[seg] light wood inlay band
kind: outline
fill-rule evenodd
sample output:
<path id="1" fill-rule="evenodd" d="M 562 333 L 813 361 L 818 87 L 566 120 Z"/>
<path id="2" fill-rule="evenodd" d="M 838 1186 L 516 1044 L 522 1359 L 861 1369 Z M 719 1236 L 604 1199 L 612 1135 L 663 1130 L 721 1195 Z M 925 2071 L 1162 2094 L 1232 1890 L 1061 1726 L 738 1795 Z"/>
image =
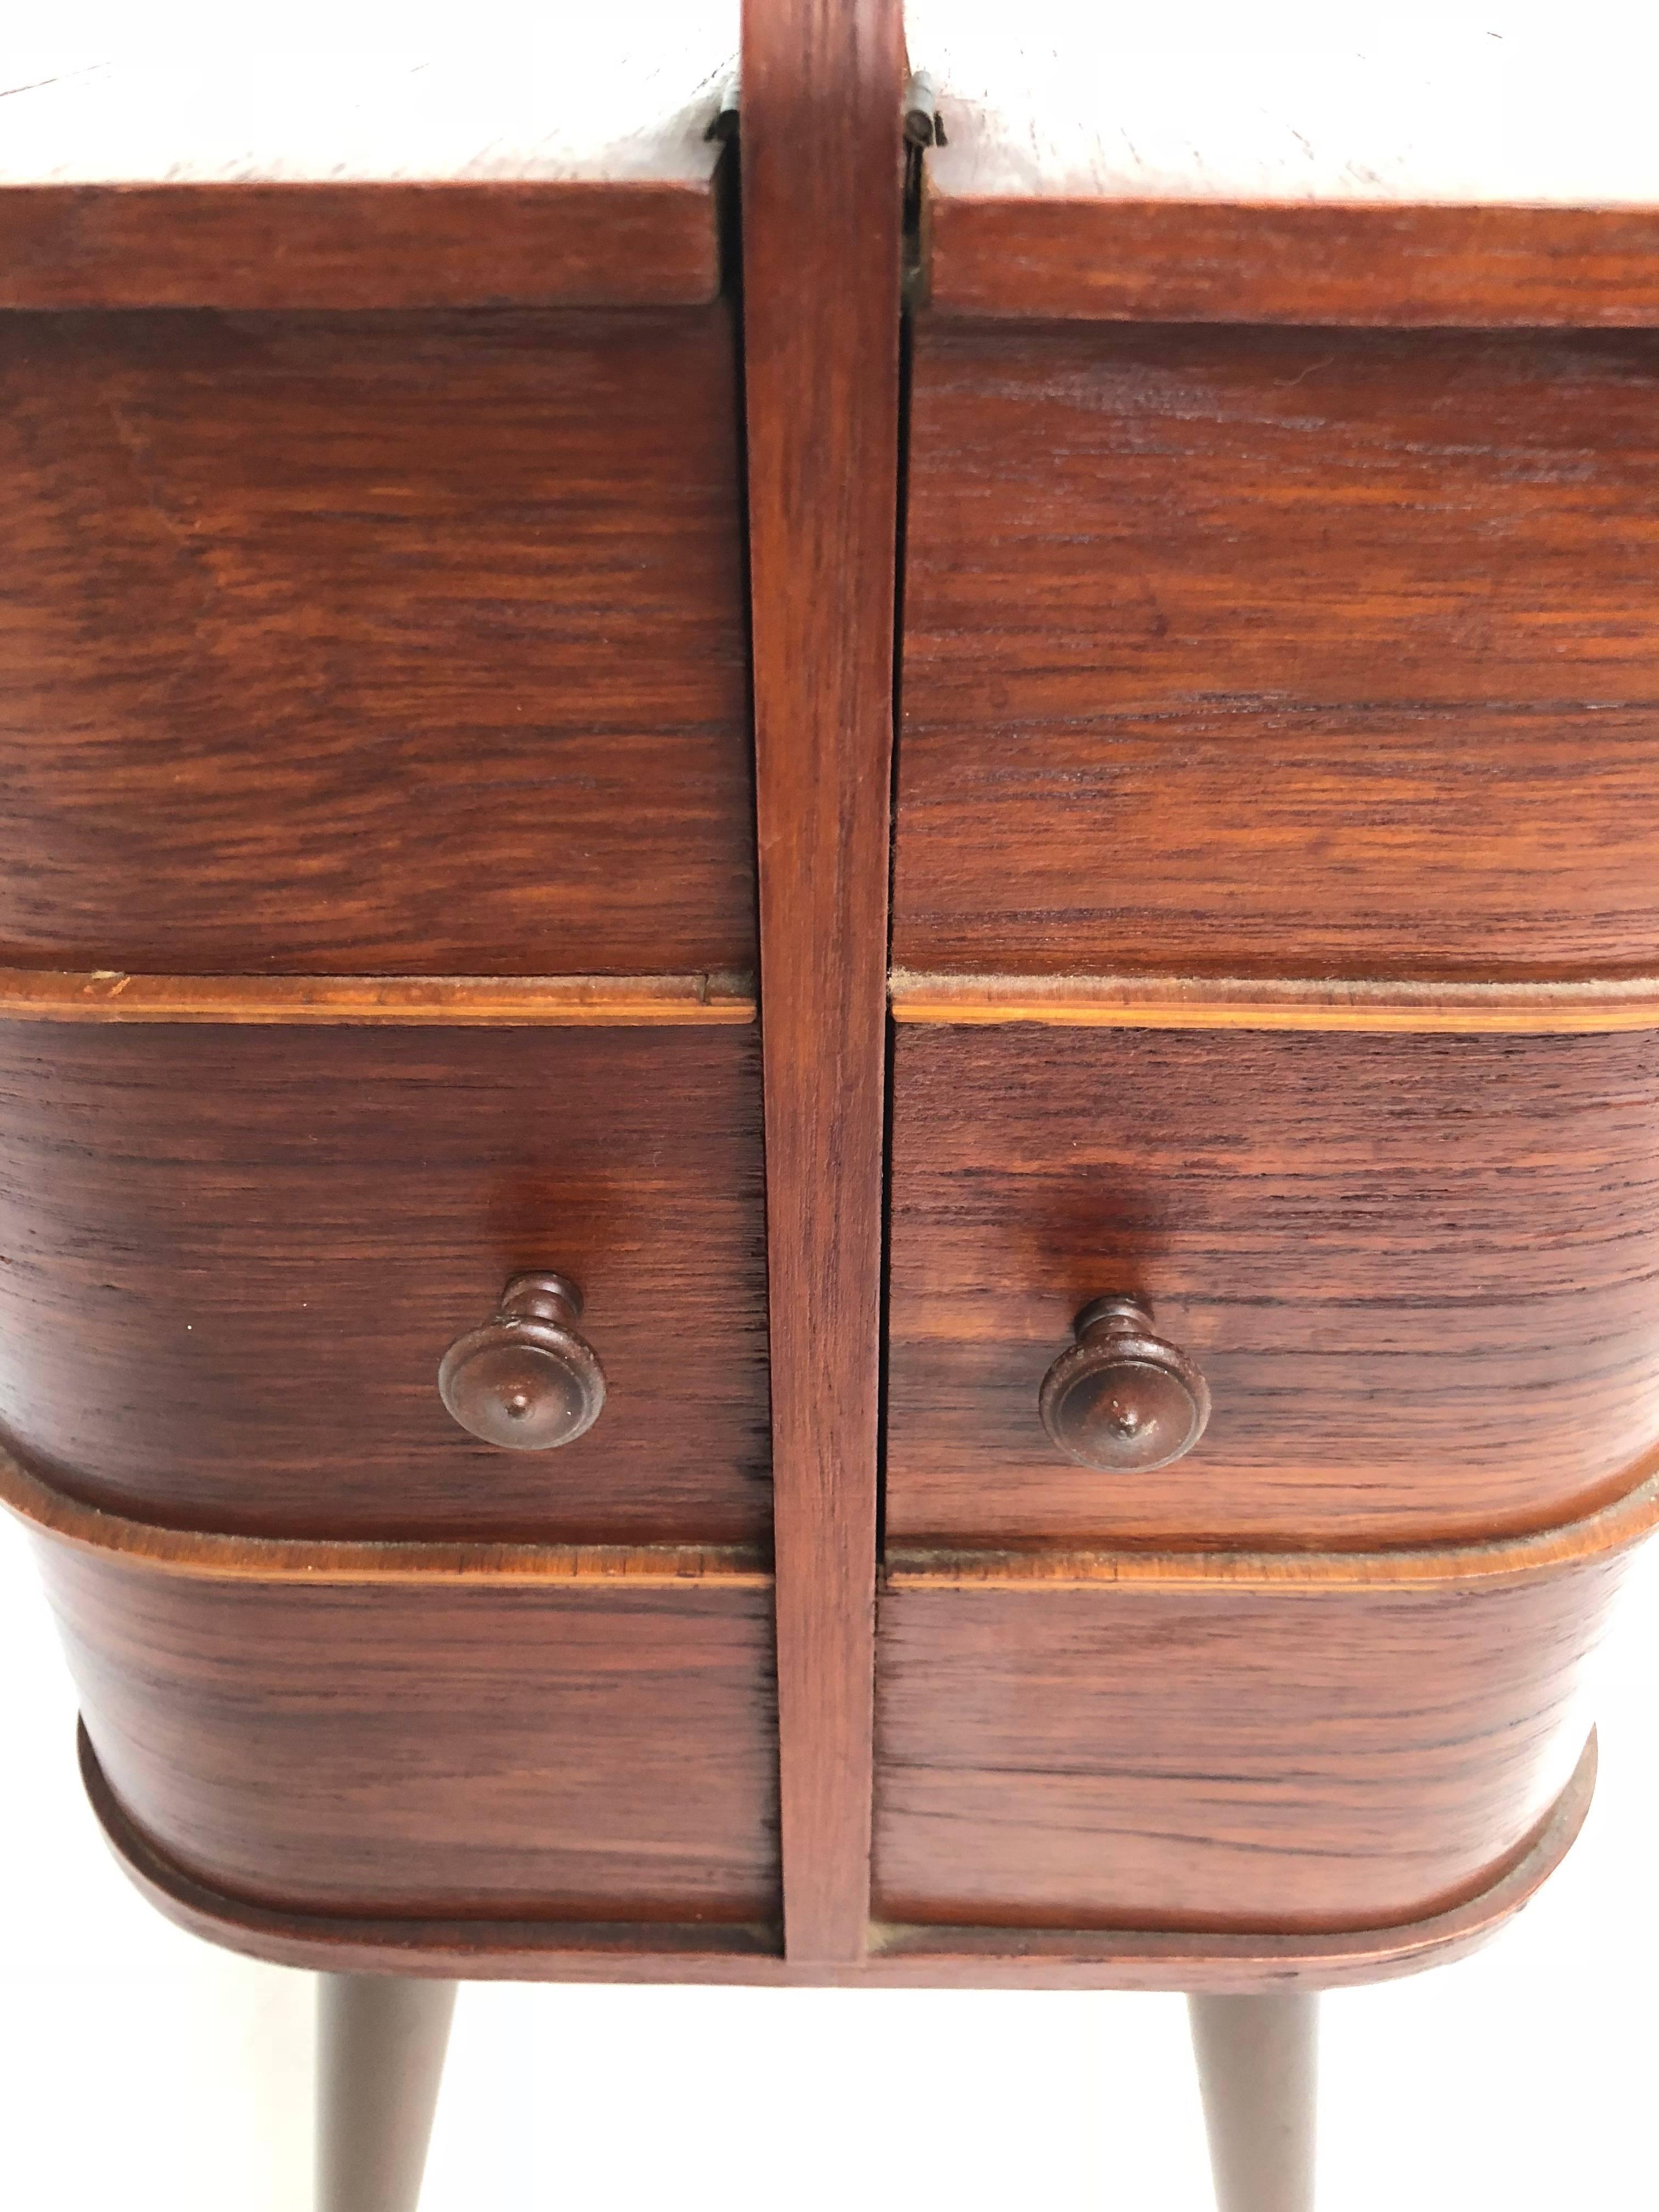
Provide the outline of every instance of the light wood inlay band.
<path id="1" fill-rule="evenodd" d="M 895 969 L 889 981 L 892 1015 L 897 1022 L 988 1025 L 1018 1023 L 1128 1028 L 1297 1030 L 1415 1033 L 1607 1033 L 1659 1028 L 1659 977 L 1499 982 L 1109 975 L 938 975 Z"/>
<path id="2" fill-rule="evenodd" d="M 544 1544 L 277 1538 L 179 1529 L 106 1511 L 56 1490 L 0 1450 L 0 1501 L 40 1534 L 178 1576 L 325 1585 L 477 1581 L 497 1586 L 567 1583 L 676 1587 L 701 1583 L 731 1588 L 770 1588 L 770 1563 L 757 1548 L 746 1546 Z M 1659 1460 L 1646 1463 L 1636 1486 L 1592 1514 L 1540 1531 L 1486 1541 L 1355 1551 L 1192 1551 L 897 1547 L 888 1552 L 884 1578 L 886 1588 L 1052 1590 L 1092 1588 L 1299 1591 L 1522 1581 L 1621 1553 L 1659 1527 Z"/>
<path id="3" fill-rule="evenodd" d="M 1534 1532 L 1489 1540 L 1352 1551 L 1191 1551 L 901 1547 L 888 1550 L 884 1579 L 886 1588 L 1050 1591 L 1109 1587 L 1176 1590 L 1269 1589 L 1277 1593 L 1522 1582 L 1623 1553 L 1659 1526 L 1659 1463 L 1650 1460 L 1636 1486 L 1611 1503 L 1580 1518 Z"/>
<path id="4" fill-rule="evenodd" d="M 241 1024 L 539 1025 L 744 1024 L 756 1019 L 755 978 L 732 971 L 637 976 L 572 975 L 526 977 L 173 975 L 0 969 L 0 1021 Z"/>
<path id="5" fill-rule="evenodd" d="M 325 1586 L 477 1583 L 497 1588 L 556 1585 L 641 1589 L 678 1588 L 769 1589 L 774 1580 L 766 1558 L 757 1547 L 742 1546 L 520 1544 L 371 1540 L 323 1540 L 217 1534 L 174 1528 L 102 1510 L 46 1485 L 0 1450 L 0 1501 L 40 1534 L 166 1574 L 200 1579 L 254 1581 Z"/>

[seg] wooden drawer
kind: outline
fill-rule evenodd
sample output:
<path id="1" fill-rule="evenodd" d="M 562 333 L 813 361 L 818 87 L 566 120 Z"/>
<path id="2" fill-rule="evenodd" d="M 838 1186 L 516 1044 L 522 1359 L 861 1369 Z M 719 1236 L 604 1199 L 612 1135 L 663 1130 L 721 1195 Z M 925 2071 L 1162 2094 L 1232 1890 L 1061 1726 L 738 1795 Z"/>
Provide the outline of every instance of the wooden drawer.
<path id="1" fill-rule="evenodd" d="M 769 1440 L 758 1049 L 754 1027 L 428 1030 L 106 1027 L 0 1023 L 0 1422 L 20 1457 L 80 1497 L 149 1519 L 202 1528 L 325 1535 L 436 1534 L 583 1540 L 761 1541 L 769 1528 Z M 437 1364 L 452 1340 L 489 1318 L 508 1277 L 551 1267 L 574 1279 L 586 1299 L 580 1328 L 604 1365 L 609 1395 L 597 1425 L 561 1449 L 501 1450 L 464 1433 L 439 1401 Z"/>
<path id="2" fill-rule="evenodd" d="M 775 1921 L 778 1883 L 775 1669 L 770 1589 L 711 1578 L 637 1589 L 441 1573 L 309 1588 L 294 1580 L 182 1574 L 51 1540 L 40 1547 L 95 1756 L 127 1816 L 177 1867 L 228 1896 L 312 1912 L 465 1918 Z"/>
<path id="3" fill-rule="evenodd" d="M 874 1864 L 875 1912 L 885 1921 L 1038 1927 L 1315 1930 L 1382 1927 L 1425 1917 L 1487 1887 L 1527 1849 L 1562 1791 L 1585 1743 L 1577 1675 L 1613 1595 L 1620 1568 L 1608 1559 L 1519 1579 L 1480 1581 L 1474 1559 L 1440 1580 L 1390 1583 L 1399 1562 L 1364 1561 L 1345 1583 L 1335 1562 L 1194 1561 L 1164 1559 L 1143 1583 L 1100 1560 L 1094 1586 L 1056 1587 L 1032 1561 L 994 1558 L 955 1584 L 937 1567 L 897 1572 L 883 1596 L 878 1638 Z"/>
<path id="4" fill-rule="evenodd" d="M 0 783 L 7 793 L 8 848 L 0 872 L 0 963 L 161 970 L 497 974 L 750 969 L 754 964 L 753 841 L 735 371 L 728 307 L 690 310 L 270 315 L 183 312 L 0 315 L 0 529 L 9 552 L 0 613 Z"/>
<path id="5" fill-rule="evenodd" d="M 1659 635 L 1650 584 L 1659 549 L 1659 337 L 1649 332 L 1481 332 L 969 324 L 923 317 L 917 331 L 911 434 L 893 957 L 921 972 L 1522 975 L 1644 970 L 1658 965 Z"/>
<path id="6" fill-rule="evenodd" d="M 1659 1036 L 1449 1036 L 1138 1031 L 1020 1025 L 900 1027 L 895 1050 L 886 1526 L 896 1541 L 1367 1545 L 1435 1540 L 1540 1527 L 1626 1488 L 1659 1432 Z M 1196 1359 L 1213 1394 L 1210 1426 L 1188 1456 L 1150 1473 L 1097 1474 L 1073 1464 L 1049 1443 L 1038 1419 L 1038 1389 L 1086 1301 L 1116 1291 L 1149 1298 L 1160 1331 Z"/>

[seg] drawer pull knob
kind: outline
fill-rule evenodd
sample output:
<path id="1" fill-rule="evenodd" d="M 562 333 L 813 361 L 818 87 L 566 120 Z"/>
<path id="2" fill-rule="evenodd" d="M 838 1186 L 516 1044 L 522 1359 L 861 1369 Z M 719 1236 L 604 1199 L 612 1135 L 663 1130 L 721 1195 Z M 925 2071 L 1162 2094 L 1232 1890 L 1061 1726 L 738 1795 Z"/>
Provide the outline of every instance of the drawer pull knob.
<path id="1" fill-rule="evenodd" d="M 461 1427 L 489 1443 L 509 1449 L 539 1450 L 568 1444 L 592 1426 L 605 1403 L 605 1382 L 599 1358 L 574 1326 L 582 1312 L 581 1293 L 570 1280 L 556 1273 L 524 1273 L 507 1282 L 493 1319 L 459 1338 L 446 1352 L 439 1368 L 439 1389 L 444 1405 Z"/>
<path id="2" fill-rule="evenodd" d="M 1210 1394 L 1200 1371 L 1180 1349 L 1155 1334 L 1151 1310 L 1138 1298 L 1115 1294 L 1094 1299 L 1079 1313 L 1074 1322 L 1075 1341 L 1053 1362 L 1040 1389 L 1039 1408 L 1046 1432 L 1062 1452 L 1082 1466 L 1105 1472 L 1145 1472 L 1167 1465 L 1192 1449 L 1202 1434 L 1210 1413 Z"/>

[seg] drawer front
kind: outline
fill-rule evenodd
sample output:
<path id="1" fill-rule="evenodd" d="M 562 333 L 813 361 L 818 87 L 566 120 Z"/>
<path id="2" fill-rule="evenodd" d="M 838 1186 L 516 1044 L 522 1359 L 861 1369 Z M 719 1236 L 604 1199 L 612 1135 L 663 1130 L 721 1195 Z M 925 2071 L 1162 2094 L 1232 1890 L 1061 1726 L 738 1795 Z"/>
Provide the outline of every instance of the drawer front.
<path id="1" fill-rule="evenodd" d="M 690 313 L 244 316 L 194 313 L 0 316 L 0 529 L 9 556 L 0 599 L 0 769 L 9 831 L 0 879 L 0 963 L 194 972 L 554 973 L 744 969 L 753 966 L 753 849 L 735 374 L 727 309 Z"/>
<path id="2" fill-rule="evenodd" d="M 769 1527 L 769 1445 L 758 1048 L 754 1028 L 417 1030 L 0 1025 L 0 1424 L 19 1457 L 84 1498 L 143 1517 L 196 1528 L 312 1535 L 442 1534 L 567 1540 L 760 1541 Z M 553 1450 L 502 1449 L 464 1432 L 439 1401 L 438 1362 L 453 1340 L 489 1319 L 509 1277 L 549 1268 L 573 1279 L 586 1302 L 580 1322 L 608 1384 L 604 1412 L 585 1435 Z"/>
<path id="3" fill-rule="evenodd" d="M 1360 1589 L 890 1589 L 883 1598 L 878 1665 L 874 1910 L 886 1921 L 1018 1926 L 1321 1930 L 1384 1926 L 1423 1917 L 1484 1889 L 1521 1856 L 1562 1790 L 1585 1741 L 1575 1678 L 1613 1594 L 1618 1566 L 1603 1563 L 1521 1586 Z"/>
<path id="4" fill-rule="evenodd" d="M 235 1897 L 310 1912 L 466 1918 L 776 1920 L 778 1880 L 775 1674 L 770 1591 L 714 1587 L 623 1592 L 443 1582 L 337 1588 L 181 1577 L 48 1541 L 40 1547 L 95 1755 L 118 1798 L 141 1830 L 191 1875 Z"/>
<path id="5" fill-rule="evenodd" d="M 895 1047 L 886 1526 L 898 1541 L 1364 1545 L 1478 1536 L 1547 1525 L 1624 1490 L 1659 1438 L 1659 1036 L 1383 1036 L 921 1025 L 899 1029 Z M 1209 1426 L 1187 1456 L 1149 1472 L 1098 1472 L 1075 1464 L 1050 1443 L 1038 1414 L 1039 1389 L 1087 1301 L 1117 1292 L 1148 1301 L 1158 1331 L 1198 1364 L 1212 1396 Z"/>
<path id="6" fill-rule="evenodd" d="M 952 325 L 924 319 L 917 336 L 911 433 L 894 958 L 921 972 L 1537 975 L 1659 963 L 1659 880 L 1653 862 L 1659 751 L 1659 638 L 1650 586 L 1659 550 L 1659 339 L 1650 333 L 1488 333 Z"/>

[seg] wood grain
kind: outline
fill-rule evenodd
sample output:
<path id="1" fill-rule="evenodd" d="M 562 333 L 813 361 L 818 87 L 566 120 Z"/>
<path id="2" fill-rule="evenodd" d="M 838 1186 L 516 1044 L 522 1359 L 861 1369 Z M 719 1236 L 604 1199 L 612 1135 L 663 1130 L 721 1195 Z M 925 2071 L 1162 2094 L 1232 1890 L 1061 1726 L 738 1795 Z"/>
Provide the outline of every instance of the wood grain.
<path id="1" fill-rule="evenodd" d="M 198 976 L 0 968 L 0 1022 L 444 1026 L 638 1026 L 660 1024 L 738 1025 L 754 1022 L 757 1010 L 753 976 L 727 972 L 684 975 L 606 976 Z"/>
<path id="2" fill-rule="evenodd" d="M 1644 155 L 1640 82 L 1622 26 L 1612 44 L 1581 22 L 1569 34 L 1506 19 L 1502 28 L 1423 15 L 1367 20 L 1363 42 L 1310 15 L 1287 38 L 1273 24 L 1182 20 L 1179 9 L 1128 19 L 1067 11 L 1062 32 L 1013 13 L 911 1 L 910 38 L 939 84 L 948 141 L 927 162 L 933 296 L 953 313 L 1331 325 L 1650 325 L 1659 319 L 1659 228 L 1653 177 Z"/>
<path id="3" fill-rule="evenodd" d="M 232 1949 L 301 1968 L 577 1982 L 726 1984 L 791 1986 L 1256 1990 L 1348 1986 L 1389 1979 L 1456 1960 L 1480 1948 L 1535 1893 L 1571 1846 L 1590 1805 L 1597 1761 L 1593 1732 L 1570 1782 L 1530 1848 L 1491 1886 L 1449 1911 L 1389 1929 L 1297 1936 L 1137 1930 L 1058 1930 L 884 1925 L 873 1929 L 871 1949 L 855 1962 L 791 1965 L 763 1928 L 747 1926 L 368 1919 L 295 1913 L 229 1899 L 186 1874 L 135 1828 L 103 1778 L 82 1729 L 81 1766 L 93 1807 L 125 1872 L 149 1902 L 180 1927 Z"/>
<path id="4" fill-rule="evenodd" d="M 770 1595 L 720 1584 L 629 1591 L 546 1584 L 538 1589 L 448 1582 L 327 1588 L 185 1579 L 48 1540 L 40 1547 L 90 1738 L 112 1789 L 143 1832 L 198 1879 L 250 1901 L 305 1911 L 416 1917 L 769 1921 L 777 1916 L 776 1754 Z"/>
<path id="5" fill-rule="evenodd" d="M 112 1514 L 53 1488 L 0 1451 L 0 1501 L 33 1528 L 69 1543 L 177 1576 L 325 1585 L 392 1583 L 485 1582 L 493 1586 L 621 1583 L 631 1588 L 682 1587 L 687 1581 L 750 1589 L 773 1586 L 766 1553 L 758 1546 L 454 1543 L 259 1537 L 186 1529 Z M 1455 1584 L 1462 1588 L 1536 1580 L 1573 1565 L 1613 1557 L 1644 1540 L 1659 1522 L 1659 1471 L 1607 1505 L 1579 1519 L 1511 1538 L 1366 1551 L 1098 1551 L 887 1547 L 881 1577 L 884 1589 L 1091 1589 L 1131 1584 L 1168 1589 L 1352 1590 Z"/>
<path id="6" fill-rule="evenodd" d="M 1659 213 L 1653 210 L 1385 205 L 1231 205 L 1178 201 L 978 199 L 938 194 L 930 207 L 927 288 L 932 304 L 958 316 L 1273 324 L 1304 326 L 1651 327 L 1659 324 Z"/>
<path id="7" fill-rule="evenodd" d="M 1532 1846 L 1584 1742 L 1577 1677 L 1616 1589 L 1620 1563 L 1605 1560 L 1510 1586 L 1298 1591 L 906 1588 L 884 1595 L 878 1654 L 874 1896 L 882 1917 L 921 1922 L 1315 1932 L 1407 1922 L 1448 1908 L 1487 1887 Z"/>
<path id="8" fill-rule="evenodd" d="M 1659 978 L 1589 978 L 1506 983 L 1409 980 L 1153 975 L 923 974 L 896 968 L 890 975 L 890 1005 L 895 1022 L 1001 1026 L 1019 1023 L 1067 1027 L 1333 1030 L 1379 1034 L 1604 1034 L 1659 1029 Z"/>
<path id="9" fill-rule="evenodd" d="M 768 1392 L 758 1047 L 753 1029 L 398 1030 L 36 1025 L 0 1024 L 0 1421 L 17 1456 L 86 1502 L 184 1527 L 318 1539 L 436 1537 L 511 1540 L 763 1542 L 769 1526 Z M 487 1317 L 513 1273 L 551 1266 L 574 1277 L 587 1300 L 584 1327 L 609 1376 L 610 1404 L 589 1435 L 548 1455 L 500 1452 L 465 1435 L 439 1401 L 437 1363 L 458 1334 Z"/>
<path id="10" fill-rule="evenodd" d="M 630 1589 L 709 1585 L 751 1589 L 771 1589 L 772 1578 L 765 1552 L 757 1546 L 454 1543 L 257 1537 L 183 1528 L 110 1513 L 44 1483 L 0 1450 L 0 1501 L 36 1530 L 98 1554 L 112 1554 L 158 1572 L 197 1579 L 287 1583 L 307 1588 L 398 1583 L 428 1588 L 447 1582 L 507 1587 L 623 1585 Z"/>
<path id="11" fill-rule="evenodd" d="M 1648 336 L 958 327 L 924 316 L 916 337 L 895 896 L 894 958 L 915 971 L 1484 980 L 1650 976 L 1659 961 L 1650 794 L 1659 776 L 1659 659 L 1646 610 L 1659 484 L 1659 349 Z"/>
<path id="12" fill-rule="evenodd" d="M 855 1959 L 864 1946 L 867 1905 L 884 1071 L 884 1003 L 898 422 L 902 33 L 899 0 L 753 0 L 744 7 L 742 142 L 744 315 L 770 1289 L 786 1936 L 792 1960 Z"/>
<path id="13" fill-rule="evenodd" d="M 707 185 L 570 182 L 352 183 L 251 181 L 205 184 L 9 186 L 0 189 L 6 243 L 0 257 L 0 309 L 205 308 L 258 311 L 699 306 L 719 290 L 718 222 L 714 193 Z"/>
<path id="14" fill-rule="evenodd" d="M 7 849 L 0 876 L 0 964 L 185 973 L 552 975 L 753 969 L 755 958 L 752 820 L 735 369 L 726 304 L 694 313 L 264 317 L 204 313 L 8 316 L 0 321 L 0 522 L 11 553 L 0 596 L 0 779 L 7 790 Z"/>
<path id="15" fill-rule="evenodd" d="M 15 833 L 0 878 L 0 1493 L 36 1523 L 84 1699 L 94 1802 L 140 1885 L 186 1925 L 290 1964 L 595 1979 L 1249 1990 L 1370 1979 L 1470 1948 L 1561 1856 L 1589 1802 L 1576 1686 L 1629 1547 L 1659 1513 L 1654 781 L 1652 341 L 1547 324 L 1659 324 L 1659 215 L 1650 209 L 1177 205 L 963 195 L 955 135 L 927 204 L 933 305 L 920 323 L 893 996 L 897 1036 L 888 1572 L 882 1598 L 874 1926 L 868 1924 L 898 325 L 900 11 L 896 0 L 752 0 L 742 129 L 747 422 L 720 274 L 711 154 L 629 179 L 185 173 L 9 189 L 0 270 L 0 507 L 18 557 L 0 596 L 0 756 Z M 1137 1290 L 1215 1386 L 1217 1421 L 1189 1461 L 1127 1486 L 1048 1461 L 1035 1386 L 1087 1295 Z M 441 1414 L 436 1358 L 524 1267 L 574 1276 L 611 1395 L 592 1435 L 543 1458 L 479 1447 Z M 751 589 L 764 1032 L 754 1031 L 757 921 L 744 607 Z M 769 1415 L 778 1474 L 778 1691 L 769 1560 Z M 764 1053 L 773 1389 L 757 1085 Z"/>
<path id="16" fill-rule="evenodd" d="M 1658 1442 L 1659 1036 L 1468 1038 L 908 1026 L 896 1036 L 886 1522 L 890 1543 L 1351 1547 L 1485 1538 L 1547 1526 L 1627 1490 Z M 1037 1388 L 1085 1301 L 1105 1292 L 1138 1293 L 1208 1378 L 1214 1407 L 1204 1439 L 1178 1466 L 1144 1477 L 1088 1475 L 1051 1449 L 1037 1420 Z"/>
<path id="17" fill-rule="evenodd" d="M 1613 1557 L 1647 1538 L 1659 1524 L 1659 1470 L 1647 1472 L 1632 1488 L 1587 1516 L 1526 1534 L 1477 1540 L 1363 1550 L 1078 1550 L 1044 1545 L 1028 1548 L 955 1547 L 888 1545 L 884 1552 L 883 1589 L 1039 1591 L 1138 1587 L 1163 1590 L 1349 1591 L 1453 1584 L 1461 1589 L 1535 1581 L 1569 1565 Z"/>
<path id="18" fill-rule="evenodd" d="M 347 39 L 262 39 L 256 48 L 206 40 L 188 11 L 154 0 L 137 46 L 100 49 L 95 39 L 25 61 L 14 49 L 0 88 L 8 115 L 0 161 L 0 304 L 344 308 L 707 301 L 719 282 L 714 146 L 704 135 L 736 38 L 735 0 L 684 0 L 672 10 L 552 11 L 532 25 L 485 3 L 469 10 L 463 36 L 443 37 L 382 0 L 353 0 Z"/>

